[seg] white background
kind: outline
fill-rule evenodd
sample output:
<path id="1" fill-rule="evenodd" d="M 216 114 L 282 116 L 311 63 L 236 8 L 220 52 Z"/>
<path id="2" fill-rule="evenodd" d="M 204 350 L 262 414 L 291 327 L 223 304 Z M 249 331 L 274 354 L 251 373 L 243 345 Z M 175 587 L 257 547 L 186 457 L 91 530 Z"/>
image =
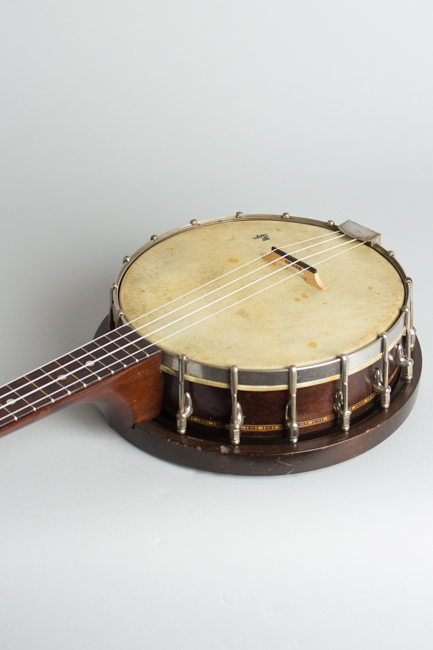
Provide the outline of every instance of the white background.
<path id="1" fill-rule="evenodd" d="M 307 474 L 268 478 L 220 476 L 170 465 L 136 449 L 107 427 L 101 415 L 90 406 L 72 408 L 0 440 L 0 643 L 5 650 L 188 649 L 346 650 L 432 648 L 432 539 L 431 308 L 432 97 L 432 4 L 427 0 L 284 1 L 111 0 L 4 0 L 0 9 L 1 320 L 1 384 L 89 340 L 108 309 L 108 290 L 124 258 L 156 234 L 189 222 L 243 212 L 283 213 L 340 222 L 350 218 L 382 233 L 383 246 L 393 250 L 415 283 L 416 323 L 426 362 L 418 402 L 408 421 L 378 448 L 343 464 Z"/>

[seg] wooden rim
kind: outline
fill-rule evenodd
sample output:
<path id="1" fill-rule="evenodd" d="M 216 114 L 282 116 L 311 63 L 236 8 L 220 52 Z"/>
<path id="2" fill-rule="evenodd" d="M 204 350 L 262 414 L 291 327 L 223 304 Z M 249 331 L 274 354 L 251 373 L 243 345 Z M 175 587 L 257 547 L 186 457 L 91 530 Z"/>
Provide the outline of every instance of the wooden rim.
<path id="1" fill-rule="evenodd" d="M 300 440 L 295 444 L 289 442 L 288 438 L 272 439 L 268 442 L 261 441 L 256 445 L 251 440 L 237 447 L 228 443 L 226 438 L 215 436 L 211 439 L 200 437 L 200 431 L 191 430 L 184 436 L 177 434 L 170 423 L 161 418 L 146 422 L 140 422 L 133 427 L 119 432 L 125 439 L 146 452 L 165 460 L 193 468 L 227 474 L 246 475 L 282 475 L 313 470 L 339 463 L 361 454 L 376 446 L 388 437 L 406 420 L 416 401 L 422 368 L 422 355 L 420 345 L 417 340 L 413 353 L 414 363 L 414 377 L 409 383 L 400 376 L 393 390 L 390 407 L 386 412 L 379 407 L 374 411 L 354 422 L 347 434 L 335 428 L 324 430 L 314 439 Z"/>

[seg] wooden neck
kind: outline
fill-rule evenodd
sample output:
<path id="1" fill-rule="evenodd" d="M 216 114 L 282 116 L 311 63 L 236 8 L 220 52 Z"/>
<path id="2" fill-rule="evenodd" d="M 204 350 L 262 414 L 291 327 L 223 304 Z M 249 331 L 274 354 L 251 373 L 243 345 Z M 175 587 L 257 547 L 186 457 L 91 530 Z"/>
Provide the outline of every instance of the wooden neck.
<path id="1" fill-rule="evenodd" d="M 111 426 L 118 428 L 126 428 L 141 420 L 151 419 L 159 413 L 162 400 L 162 374 L 160 370 L 162 352 L 150 344 L 129 326 L 125 325 L 5 385 L 0 388 L 0 436 L 26 424 L 31 420 L 43 417 L 53 410 L 75 403 L 94 402 L 105 414 Z"/>

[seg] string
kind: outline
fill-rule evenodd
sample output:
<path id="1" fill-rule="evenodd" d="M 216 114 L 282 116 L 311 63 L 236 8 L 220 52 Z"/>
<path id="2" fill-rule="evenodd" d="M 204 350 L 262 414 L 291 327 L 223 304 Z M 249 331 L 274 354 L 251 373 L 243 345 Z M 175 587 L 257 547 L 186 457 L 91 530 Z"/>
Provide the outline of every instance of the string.
<path id="1" fill-rule="evenodd" d="M 235 303 L 225 307 L 220 310 L 197 321 L 191 325 L 184 328 L 153 343 L 145 348 L 143 349 L 145 350 L 164 341 L 168 338 L 177 334 L 204 321 L 213 316 L 217 315 L 222 312 L 243 302 L 248 299 L 257 295 L 268 289 L 270 289 L 277 285 L 294 277 L 299 274 L 305 271 L 301 270 L 276 282 L 269 287 L 265 287 L 254 293 L 241 299 Z M 336 257 L 352 250 L 365 243 L 361 242 L 345 251 L 342 251 L 315 264 L 317 266 L 322 263 L 330 260 Z M 351 243 L 356 240 L 354 239 L 347 243 Z"/>
<path id="2" fill-rule="evenodd" d="M 214 293 L 223 289 L 229 286 L 234 283 L 238 282 L 251 275 L 275 263 L 272 261 L 265 264 L 264 266 L 254 269 L 240 277 L 233 280 L 209 292 L 203 296 L 200 296 L 189 302 L 147 323 L 142 327 L 148 326 L 162 319 L 167 317 L 176 312 L 185 308 L 199 300 L 206 298 Z M 287 253 L 280 257 L 281 260 L 288 256 L 319 245 L 321 245 L 325 242 L 321 242 Z M 138 317 L 130 321 L 129 320 L 129 324 L 145 317 L 153 312 L 149 312 Z M 345 236 L 344 234 L 341 234 L 329 240 L 328 239 L 326 243 L 330 242 Z M 265 253 L 264 255 L 256 259 L 260 259 L 270 253 Z M 249 262 L 243 265 L 244 267 L 252 262 Z M 238 270 L 243 267 L 239 267 L 234 270 Z M 327 252 L 328 248 L 327 250 L 320 252 Z M 233 274 L 233 271 L 228 272 Z M 198 290 L 197 288 L 192 291 Z M 308 257 L 304 258 L 308 260 Z M 161 309 L 161 307 L 155 309 Z"/>
<path id="3" fill-rule="evenodd" d="M 269 277 L 285 269 L 285 267 L 283 267 L 272 273 L 268 276 L 264 276 L 255 281 L 248 284 L 234 291 L 227 295 L 223 296 L 209 304 L 205 305 L 191 313 L 183 316 L 168 324 L 157 329 L 152 332 L 146 334 L 145 336 L 149 336 L 162 330 L 172 325 L 201 311 L 225 299 L 230 296 L 235 294 L 261 281 L 267 277 Z M 322 254 L 334 249 L 353 242 L 356 239 L 353 239 L 348 242 L 344 242 L 344 243 L 319 252 L 306 257 L 303 259 L 308 259 L 315 256 Z M 69 365 L 75 361 L 79 361 L 80 359 L 88 356 L 88 353 L 80 356 L 63 365 L 59 370 L 60 371 L 68 365 Z M 40 389 L 36 388 L 18 399 L 24 399 L 35 392 L 36 392 Z M 39 388 L 42 389 L 56 382 L 58 380 L 51 380 Z M 101 361 L 107 357 L 113 355 L 110 353 L 108 353 L 98 358 L 98 361 Z M 63 379 L 73 374 L 73 371 L 64 375 L 62 372 L 61 378 Z M 129 341 L 126 346 L 119 347 L 119 351 L 123 350 L 131 344 Z M 12 393 L 17 391 L 12 390 L 2 396 L 3 398 Z M 140 330 L 147 326 L 147 324 L 135 329 L 136 331 Z M 23 387 L 30 384 L 33 382 L 28 382 L 19 388 L 25 388 Z M 126 337 L 128 333 L 119 338 L 116 340 L 120 340 Z M 151 345 L 143 349 L 144 351 L 156 343 L 152 343 Z M 292 262 L 289 266 L 292 266 L 296 262 Z M 293 277 L 299 273 L 295 273 L 294 275 L 288 277 Z M 84 387 L 87 385 L 82 381 Z M 170 336 L 175 335 L 174 333 Z M 310 266 L 306 268 L 311 268 Z M 11 405 L 14 403 L 12 401 Z M 91 371 L 94 375 L 93 371 Z M 299 271 L 302 272 L 304 271 Z M 169 337 L 164 337 L 167 338 Z"/>
<path id="4" fill-rule="evenodd" d="M 184 294 L 173 299 L 169 301 L 163 305 L 157 307 L 127 322 L 131 324 L 137 320 L 144 317 L 149 315 L 154 312 L 167 306 L 189 295 L 194 292 L 204 288 L 210 284 L 219 280 L 259 260 L 269 254 L 269 252 L 265 252 L 260 256 L 243 264 L 242 265 L 231 270 L 207 282 L 202 285 L 191 290 Z M 297 244 L 303 244 L 307 242 L 327 237 L 334 233 L 326 233 L 326 234 L 318 236 L 297 242 Z M 293 242 L 279 246 L 279 248 L 284 248 L 288 246 L 291 246 Z M 292 251 L 294 252 L 300 252 L 299 251 Z M 205 297 L 210 294 L 206 294 Z"/>
<path id="5" fill-rule="evenodd" d="M 282 271 L 286 269 L 283 267 L 277 270 L 267 276 L 264 276 L 234 291 L 229 294 L 222 297 L 216 300 L 209 304 L 205 305 L 202 307 L 189 314 L 185 315 L 174 321 L 153 331 L 153 332 L 148 333 L 144 336 L 149 336 L 154 334 L 174 324 L 199 312 L 239 292 L 255 284 L 256 284 L 264 279 Z M 319 252 L 306 257 L 303 259 L 308 259 L 315 256 L 325 253 L 345 245 L 351 243 L 357 239 L 353 239 L 349 241 Z M 74 361 L 76 361 L 89 355 L 86 352 L 86 354 L 76 358 L 64 365 L 58 370 L 61 371 L 65 367 Z M 40 389 L 36 388 L 18 399 L 23 399 L 36 392 Z M 106 354 L 96 359 L 100 362 L 107 357 L 112 356 L 111 352 Z M 56 380 L 52 380 L 40 387 L 42 389 L 56 382 Z M 152 342 L 149 346 L 145 347 L 142 351 L 146 351 L 149 348 L 157 344 Z M 129 341 L 126 346 L 119 347 L 119 351 L 123 350 L 131 344 Z M 304 269 L 288 277 L 294 277 L 300 273 L 304 272 Z M 73 373 L 66 373 L 64 377 L 62 374 L 62 379 L 65 378 L 70 375 L 73 375 Z M 146 324 L 136 329 L 136 331 L 140 330 L 147 326 Z M 177 335 L 174 333 L 165 338 L 160 340 L 165 340 L 171 336 Z M 9 392 L 2 397 L 4 397 L 14 391 Z M 293 262 L 288 266 L 292 266 L 295 262 Z M 188 328 L 184 328 L 180 331 L 183 331 Z M 26 384 L 25 384 L 19 388 L 23 388 Z M 123 336 L 119 338 L 124 338 L 126 335 Z M 267 288 L 272 288 L 273 285 Z M 84 385 L 85 387 L 85 382 L 82 382 Z M 307 268 L 311 268 L 309 265 Z M 321 262 L 326 261 L 325 259 Z M 287 277 L 283 279 L 288 279 Z M 191 325 L 192 327 L 195 323 Z M 115 365 L 114 363 L 110 365 Z M 109 365 L 105 367 L 110 367 Z M 33 382 L 28 382 L 29 384 Z"/>
<path id="6" fill-rule="evenodd" d="M 271 273 L 245 285 L 195 310 L 157 329 L 142 335 L 145 337 L 151 336 L 159 331 L 195 314 L 202 310 L 212 306 L 217 303 L 228 298 L 237 293 L 244 290 L 253 285 L 264 280 L 265 279 L 283 271 L 288 267 L 283 267 Z M 325 250 L 303 257 L 306 259 L 322 254 L 339 247 L 352 243 L 356 239 L 352 239 L 347 242 L 331 247 Z M 145 324 L 140 327 L 135 328 L 137 331 L 149 325 Z M 293 262 L 288 265 L 291 266 L 297 262 Z M 303 272 L 307 269 L 304 269 L 299 272 Z M 273 263 L 271 261 L 267 266 Z M 308 268 L 312 268 L 309 265 Z"/>
<path id="7" fill-rule="evenodd" d="M 192 312 L 181 317 L 151 332 L 148 332 L 145 336 L 150 336 L 170 326 L 203 310 L 249 287 L 275 274 L 285 270 L 285 266 L 270 274 L 241 287 L 234 291 L 221 297 L 220 298 L 197 309 Z M 308 259 L 315 256 L 323 254 L 329 251 L 347 244 L 351 243 L 356 240 L 354 239 L 347 242 L 307 256 L 303 259 Z M 72 359 L 68 363 L 62 364 L 62 368 L 59 368 L 59 372 L 75 361 L 78 361 L 88 356 L 88 352 L 78 357 Z M 112 356 L 110 352 L 98 358 L 98 361 L 100 361 L 108 356 Z M 118 337 L 117 341 L 121 340 L 128 336 L 130 332 L 126 332 L 123 336 Z M 41 387 L 43 388 L 57 382 L 54 379 Z M 137 331 L 141 330 L 149 325 L 148 323 L 134 329 Z M 131 344 L 129 341 L 125 347 L 119 347 L 119 350 L 123 350 Z M 26 396 L 33 394 L 36 390 L 36 389 L 24 395 Z M 16 391 L 11 390 L 3 396 L 4 397 Z M 27 385 L 31 384 L 33 382 L 28 382 L 19 388 L 23 388 Z M 274 262 L 270 262 L 261 268 L 265 268 Z M 292 262 L 288 265 L 291 266 L 297 262 Z M 65 378 L 69 375 L 74 373 L 66 373 Z M 333 239 L 341 238 L 339 236 Z M 283 256 L 286 257 L 288 253 Z"/>
<path id="8" fill-rule="evenodd" d="M 127 325 L 130 325 L 138 320 L 139 320 L 158 310 L 165 308 L 168 304 L 199 290 L 212 283 L 217 281 L 226 276 L 234 272 L 238 271 L 242 268 L 252 263 L 261 259 L 269 254 L 269 250 L 262 255 L 206 283 L 205 284 L 195 288 L 183 295 L 158 307 L 129 321 Z M 266 267 L 273 263 L 272 261 L 264 266 L 254 270 L 206 294 L 166 314 L 165 314 L 142 326 L 144 327 L 170 315 L 175 312 L 188 306 L 199 300 L 207 297 L 213 293 L 226 287 L 233 283 L 241 280 L 249 275 Z M 323 243 L 327 243 L 344 236 L 344 234 L 341 234 L 336 237 L 333 237 L 325 242 L 320 242 L 285 254 L 281 259 L 291 254 L 300 252 L 305 249 L 314 247 Z M 62 365 L 62 369 L 77 361 L 87 356 L 87 353 L 78 357 L 74 358 Z M 304 240 L 297 244 L 301 244 L 325 237 L 329 237 L 331 233 L 326 233 L 326 234 Z M 117 341 L 124 339 L 128 336 L 130 332 L 126 332 L 126 333 L 118 337 Z M 106 336 L 102 335 L 92 340 L 95 344 Z M 71 355 L 72 353 L 82 349 L 83 346 L 74 349 L 67 354 Z M 6 397 L 16 391 L 11 390 L 2 396 L 2 398 Z M 121 326 L 112 330 L 113 332 L 122 330 L 120 329 L 126 325 L 121 325 Z M 50 362 L 54 363 L 63 357 L 60 356 Z M 27 384 L 23 384 L 20 388 L 23 388 L 33 382 L 28 381 Z M 27 374 L 39 370 L 35 368 L 33 371 L 29 371 Z M 287 244 L 282 247 L 290 246 L 292 244 Z M 137 330 L 142 328 L 134 328 Z M 13 383 L 14 380 L 9 383 Z"/>
<path id="9" fill-rule="evenodd" d="M 227 306 L 212 314 L 208 315 L 192 324 L 188 325 L 188 326 L 150 344 L 142 349 L 145 351 L 150 348 L 173 336 L 174 336 L 212 317 L 217 315 L 222 312 L 237 305 L 254 296 L 259 294 L 268 289 L 270 289 L 277 285 L 294 277 L 299 274 L 304 272 L 304 269 L 282 279 L 276 282 L 271 285 L 249 295 L 232 304 Z M 50 397 L 52 404 L 60 400 L 53 400 L 51 396 L 44 396 L 31 404 L 27 404 L 16 411 L 12 414 L 7 414 L 1 417 L 0 416 L 0 421 L 7 418 L 11 416 L 17 419 L 15 416 L 20 411 L 30 406 L 33 408 L 35 404 L 43 400 L 47 397 Z M 352 250 L 359 246 L 364 244 L 364 242 L 360 242 L 354 246 L 349 249 L 342 251 L 316 263 L 316 267 L 317 266 L 326 262 L 336 257 Z M 23 399 L 34 393 L 39 391 L 47 386 L 57 382 L 54 380 L 49 382 L 41 387 L 34 390 L 28 393 L 23 397 L 18 398 Z M 78 383 L 85 383 L 81 380 L 77 380 L 71 384 L 66 388 L 61 388 L 53 393 L 51 394 L 53 395 L 66 389 L 70 395 L 69 389 L 73 386 Z M 334 247 L 327 250 L 332 250 L 342 245 L 351 243 L 357 239 L 353 239 L 348 242 Z M 114 363 L 109 364 L 104 367 L 108 369 L 112 366 L 120 362 L 116 360 Z M 284 269 L 280 269 L 271 275 L 272 275 Z M 110 355 L 106 355 L 100 358 L 102 359 L 106 356 L 112 356 Z M 4 408 L 6 406 L 4 405 L 0 407 L 0 408 Z M 314 255 L 320 254 L 319 252 Z M 322 251 L 323 253 L 328 251 Z M 307 268 L 311 268 L 309 265 Z M 250 284 L 258 283 L 256 282 Z"/>

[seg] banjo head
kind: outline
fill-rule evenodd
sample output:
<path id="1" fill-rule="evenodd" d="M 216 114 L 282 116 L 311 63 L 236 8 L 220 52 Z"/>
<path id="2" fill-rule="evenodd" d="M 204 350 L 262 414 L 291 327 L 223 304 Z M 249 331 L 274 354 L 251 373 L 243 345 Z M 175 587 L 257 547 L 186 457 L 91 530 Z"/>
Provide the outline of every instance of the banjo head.
<path id="1" fill-rule="evenodd" d="M 349 237 L 320 226 L 280 220 L 272 221 L 225 221 L 191 228 L 162 240 L 135 257 L 122 278 L 119 293 L 120 308 L 128 321 L 145 337 L 171 355 L 183 354 L 198 363 L 227 368 L 236 364 L 239 368 L 272 370 L 286 368 L 293 364 L 299 367 L 322 363 L 334 359 L 343 353 L 350 354 L 365 347 L 395 323 L 400 315 L 405 295 L 402 279 L 396 268 L 374 248 L 354 242 Z M 273 245 L 315 267 L 328 288 L 324 291 L 308 284 L 303 274 L 284 264 L 276 266 L 260 257 L 270 252 Z"/>
<path id="2" fill-rule="evenodd" d="M 378 234 L 369 244 L 328 222 L 273 215 L 239 215 L 190 225 L 156 237 L 126 260 L 112 291 L 112 327 L 128 323 L 148 341 L 163 350 L 161 370 L 166 374 L 161 416 L 154 421 L 140 423 L 121 434 L 141 448 L 169 460 L 213 471 L 244 474 L 284 474 L 327 466 L 364 452 L 391 434 L 407 416 L 415 400 L 421 369 L 421 354 L 412 325 L 412 284 L 395 258 L 377 243 Z M 282 259 L 285 254 L 293 257 L 287 265 Z M 414 373 L 411 350 L 416 361 Z"/>

